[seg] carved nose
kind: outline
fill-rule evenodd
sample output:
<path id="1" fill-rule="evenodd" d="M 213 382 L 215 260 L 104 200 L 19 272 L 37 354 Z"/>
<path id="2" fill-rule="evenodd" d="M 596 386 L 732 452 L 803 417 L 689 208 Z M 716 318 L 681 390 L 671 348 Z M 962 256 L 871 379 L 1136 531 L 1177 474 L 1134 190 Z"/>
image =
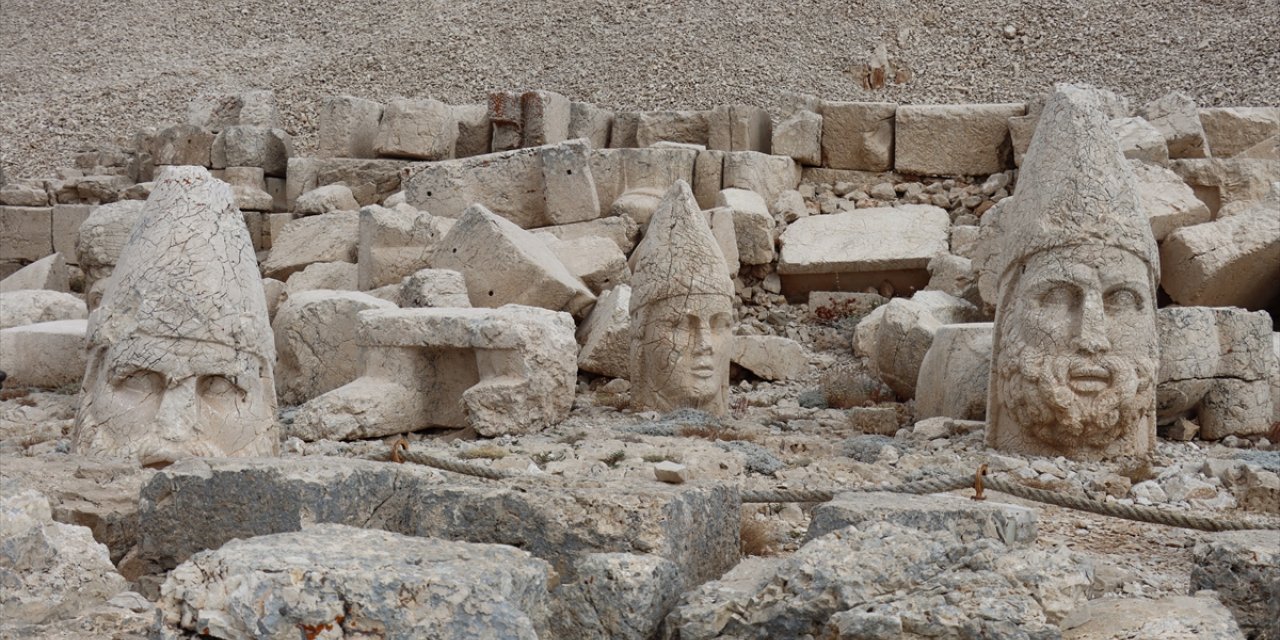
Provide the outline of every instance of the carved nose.
<path id="1" fill-rule="evenodd" d="M 170 442 L 186 442 L 192 440 L 195 436 L 197 421 L 196 413 L 198 409 L 194 391 L 195 382 L 194 378 L 165 391 L 155 418 L 158 435 L 164 440 Z"/>
<path id="2" fill-rule="evenodd" d="M 1078 332 L 1075 338 L 1075 347 L 1082 352 L 1093 354 L 1107 351 L 1111 347 L 1107 333 L 1107 325 L 1104 306 L 1099 294 L 1089 293 L 1085 298 L 1082 310 Z"/>

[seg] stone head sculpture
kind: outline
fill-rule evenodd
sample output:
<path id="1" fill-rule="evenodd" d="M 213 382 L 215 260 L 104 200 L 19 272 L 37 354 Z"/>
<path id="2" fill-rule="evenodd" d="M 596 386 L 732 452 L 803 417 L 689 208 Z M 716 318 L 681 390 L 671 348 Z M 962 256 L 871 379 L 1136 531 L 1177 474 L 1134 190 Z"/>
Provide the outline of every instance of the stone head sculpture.
<path id="1" fill-rule="evenodd" d="M 278 447 L 273 369 L 275 352 L 262 284 L 250 238 L 229 186 L 215 179 L 201 167 L 170 167 L 161 174 L 123 250 L 102 303 L 90 317 L 87 336 L 88 362 L 72 443 L 78 453 L 131 458 L 144 465 L 162 466 L 183 457 L 272 455 Z"/>
<path id="2" fill-rule="evenodd" d="M 1021 169 L 1016 194 L 999 212 L 998 233 L 988 248 L 981 278 L 996 292 L 995 338 L 989 395 L 987 445 L 1026 454 L 1092 459 L 1149 453 L 1155 440 L 1155 387 L 1158 364 L 1158 345 L 1155 327 L 1155 296 L 1159 270 L 1156 244 L 1140 205 L 1133 177 L 1094 92 L 1086 87 L 1060 86 L 1049 97 Z"/>
<path id="3" fill-rule="evenodd" d="M 727 411 L 729 368 L 732 335 L 734 290 L 724 258 L 687 183 L 678 180 L 665 194 L 648 225 L 645 237 L 636 250 L 630 309 L 632 333 L 630 364 L 633 407 L 665 411 L 693 407 L 720 416 Z"/>

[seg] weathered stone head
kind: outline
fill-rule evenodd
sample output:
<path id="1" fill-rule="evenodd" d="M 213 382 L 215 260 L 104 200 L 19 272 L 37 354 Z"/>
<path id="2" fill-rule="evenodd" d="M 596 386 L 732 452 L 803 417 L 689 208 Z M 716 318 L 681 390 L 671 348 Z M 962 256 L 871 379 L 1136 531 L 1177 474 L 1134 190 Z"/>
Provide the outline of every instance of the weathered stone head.
<path id="1" fill-rule="evenodd" d="M 630 310 L 632 333 L 630 368 L 633 407 L 666 411 L 682 408 L 695 408 L 717 415 L 726 414 L 733 319 L 733 288 L 723 256 L 686 182 L 678 180 L 666 193 L 650 221 L 645 237 L 636 250 Z"/>
<path id="2" fill-rule="evenodd" d="M 1159 270 L 1156 244 L 1138 200 L 1134 179 L 1092 89 L 1059 85 L 1048 100 L 1022 168 L 1014 198 L 999 211 L 998 234 L 989 250 L 982 277 L 997 292 L 994 348 L 989 402 L 987 444 L 995 448 L 1023 453 L 1088 459 L 1148 454 L 1155 440 L 1155 385 L 1158 366 L 1158 345 L 1155 327 L 1155 294 Z"/>
<path id="3" fill-rule="evenodd" d="M 143 465 L 164 465 L 183 457 L 272 455 L 278 448 L 273 370 L 275 351 L 261 280 L 249 235 L 230 188 L 199 167 L 170 167 L 162 173 L 120 257 L 101 306 L 91 315 L 88 328 L 88 362 L 73 440 L 77 453 L 133 458 Z"/>

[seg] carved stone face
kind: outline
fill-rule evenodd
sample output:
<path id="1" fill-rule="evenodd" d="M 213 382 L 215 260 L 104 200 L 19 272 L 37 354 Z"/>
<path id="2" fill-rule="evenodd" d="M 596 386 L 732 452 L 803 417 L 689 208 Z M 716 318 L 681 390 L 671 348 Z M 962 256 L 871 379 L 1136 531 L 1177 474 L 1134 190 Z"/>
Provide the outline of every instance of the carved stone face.
<path id="1" fill-rule="evenodd" d="M 1102 454 L 1135 453 L 1128 445 L 1143 440 L 1153 416 L 1158 353 L 1152 286 L 1147 266 L 1138 256 L 1119 248 L 1100 246 L 1079 246 L 1045 250 L 1029 257 L 1009 285 L 1000 311 L 995 389 L 999 438 L 1024 442 L 1022 447 L 1046 454 L 1060 452 L 1092 457 Z M 1013 424 L 999 424 L 1010 418 Z"/>
<path id="2" fill-rule="evenodd" d="M 84 407 L 75 437 L 76 451 L 136 459 L 141 465 L 162 466 L 190 456 L 242 456 L 271 455 L 276 451 L 274 382 L 269 368 L 263 367 L 259 357 L 226 346 L 187 340 L 143 338 L 96 349 L 91 354 L 85 380 Z"/>
<path id="3" fill-rule="evenodd" d="M 729 298 L 717 295 L 690 295 L 659 300 L 644 307 L 633 321 L 639 322 L 638 342 L 633 348 L 634 354 L 632 376 L 634 398 L 638 406 L 663 411 L 685 408 L 695 408 L 721 416 L 727 409 L 727 402 L 733 309 Z"/>

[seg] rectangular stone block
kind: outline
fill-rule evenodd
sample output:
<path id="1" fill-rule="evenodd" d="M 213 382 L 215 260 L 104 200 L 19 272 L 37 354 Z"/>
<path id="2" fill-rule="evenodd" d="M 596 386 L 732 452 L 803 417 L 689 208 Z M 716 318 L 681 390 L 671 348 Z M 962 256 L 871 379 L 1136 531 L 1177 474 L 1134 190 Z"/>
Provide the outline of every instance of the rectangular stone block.
<path id="1" fill-rule="evenodd" d="M 559 143 L 568 139 L 568 134 L 571 111 L 570 102 L 564 95 L 549 91 L 528 91 L 521 95 L 521 105 L 523 122 L 522 131 L 522 146 L 529 147 Z"/>
<path id="2" fill-rule="evenodd" d="M 733 224 L 737 261 L 749 265 L 767 264 L 773 261 L 775 255 L 774 246 L 774 221 L 763 198 L 759 194 L 747 190 L 730 188 L 722 190 L 717 196 L 716 208 L 727 208 L 733 212 Z"/>
<path id="3" fill-rule="evenodd" d="M 615 243 L 624 254 L 629 255 L 639 240 L 639 227 L 636 222 L 626 217 L 606 217 L 584 222 L 538 228 L 530 231 L 538 233 L 547 233 L 561 240 L 572 240 L 585 237 L 599 237 L 606 238 Z"/>
<path id="4" fill-rule="evenodd" d="M 747 105 L 723 105 L 713 108 L 708 116 L 708 149 L 728 151 L 757 151 L 765 153 L 771 153 L 772 123 L 768 112 L 761 108 Z"/>
<path id="5" fill-rule="evenodd" d="M 139 518 L 141 559 L 157 569 L 169 570 L 199 551 L 217 548 L 228 540 L 298 530 L 312 523 L 337 523 L 410 535 L 517 546 L 553 564 L 564 584 L 575 578 L 573 560 L 583 554 L 605 552 L 637 552 L 659 556 L 674 562 L 687 585 L 697 584 L 718 576 L 738 562 L 739 495 L 735 487 L 710 485 L 614 484 L 543 477 L 490 482 L 435 471 L 414 465 L 316 457 L 308 459 L 187 459 L 158 472 L 141 492 Z"/>
<path id="6" fill-rule="evenodd" d="M 52 207 L 24 207 L 0 206 L 0 262 L 30 262 L 45 257 L 54 251 L 52 239 Z"/>
<path id="7" fill-rule="evenodd" d="M 1234 107 L 1230 108 L 1199 108 L 1199 119 L 1212 157 L 1225 158 L 1232 157 L 1269 138 L 1280 135 L 1280 107 Z"/>
<path id="8" fill-rule="evenodd" d="M 821 141 L 822 166 L 831 168 L 870 171 L 884 171 L 893 168 L 895 125 L 894 117 L 898 107 L 895 103 L 836 102 L 824 101 L 821 105 L 822 126 Z"/>
<path id="9" fill-rule="evenodd" d="M 822 163 L 822 133 L 824 118 L 813 111 L 798 111 L 790 117 L 782 121 L 773 129 L 772 140 L 772 153 L 791 157 L 800 165 L 816 166 Z"/>
<path id="10" fill-rule="evenodd" d="M 747 189 L 757 192 L 769 204 L 775 203 L 782 192 L 795 189 L 799 185 L 801 173 L 800 168 L 791 157 L 770 155 L 752 151 L 727 152 L 723 164 L 722 189 L 733 188 Z"/>
<path id="11" fill-rule="evenodd" d="M 725 152 L 714 150 L 699 151 L 695 160 L 693 180 L 691 186 L 696 200 L 700 208 L 707 209 L 714 207 L 717 196 L 722 188 L 723 180 L 723 168 Z"/>
<path id="12" fill-rule="evenodd" d="M 177 125 L 160 131 L 150 142 L 150 152 L 155 165 L 194 165 L 211 167 L 211 152 L 214 136 L 212 132 L 190 125 Z"/>
<path id="13" fill-rule="evenodd" d="M 1180 92 L 1175 91 L 1147 104 L 1137 114 L 1144 118 L 1164 135 L 1171 159 L 1188 158 L 1209 158 L 1209 151 L 1195 101 L 1189 96 Z"/>
<path id="14" fill-rule="evenodd" d="M 375 143 L 384 107 L 381 103 L 349 96 L 330 96 L 324 100 L 320 110 L 317 155 L 323 158 L 376 158 Z"/>
<path id="15" fill-rule="evenodd" d="M 1140 203 L 1150 222 L 1153 234 L 1157 242 L 1163 242 L 1168 235 L 1179 228 L 1209 222 L 1212 216 L 1207 206 L 1196 197 L 1191 187 L 1187 186 L 1172 170 L 1138 161 L 1130 161 L 1134 172 Z"/>
<path id="16" fill-rule="evenodd" d="M 283 130 L 259 126 L 237 125 L 224 128 L 214 140 L 211 150 L 211 167 L 218 169 L 233 167 L 261 167 L 266 175 L 281 177 L 286 175 L 288 158 L 293 155 L 293 145 L 291 136 Z"/>
<path id="17" fill-rule="evenodd" d="M 492 124 L 489 118 L 488 107 L 483 104 L 471 104 L 467 105 L 452 105 L 451 108 L 458 127 L 454 157 L 461 158 L 485 154 L 491 151 Z"/>
<path id="18" fill-rule="evenodd" d="M 379 206 L 361 208 L 359 215 L 358 272 L 359 290 L 366 291 L 388 285 L 399 284 L 403 278 L 429 265 L 429 257 L 436 244 L 452 225 L 452 220 L 433 216 L 424 211 L 414 211 L 407 207 L 392 209 Z"/>
<path id="19" fill-rule="evenodd" d="M 690 184 L 694 184 L 694 167 L 699 151 L 684 149 L 641 148 L 594 150 L 589 151 L 591 169 L 603 215 L 607 214 L 614 201 L 626 191 L 639 188 L 653 188 L 664 192 L 678 180 L 684 180 Z"/>
<path id="20" fill-rule="evenodd" d="M 1023 115 L 1026 107 L 1021 103 L 1001 104 L 933 105 L 903 105 L 897 109 L 895 120 L 895 170 L 905 174 L 932 176 L 990 175 L 1013 167 L 1012 149 L 1009 131 L 1009 118 Z"/>
<path id="21" fill-rule="evenodd" d="M 87 219 L 94 207 L 93 205 L 71 204 L 54 205 L 51 214 L 52 238 L 53 251 L 62 253 L 67 260 L 69 264 L 77 264 L 77 256 L 75 248 L 79 233 L 80 225 Z"/>
<path id="22" fill-rule="evenodd" d="M 396 99 L 391 101 L 384 109 L 375 141 L 375 153 L 384 157 L 426 160 L 439 160 L 454 158 L 458 134 L 458 125 L 454 118 L 454 109 L 438 100 L 422 100 Z"/>
<path id="23" fill-rule="evenodd" d="M 547 221 L 554 225 L 588 221 L 600 217 L 601 209 L 596 188 L 589 164 L 589 145 L 581 138 L 566 143 L 543 148 L 541 154 L 545 208 Z"/>
<path id="24" fill-rule="evenodd" d="M 693 144 L 706 146 L 709 140 L 708 111 L 654 111 L 639 114 L 636 132 L 636 147 L 647 147 L 659 142 L 669 142 Z"/>
<path id="25" fill-rule="evenodd" d="M 85 339 L 87 328 L 87 319 L 54 321 L 14 327 L 0 330 L 0 370 L 6 371 L 8 384 L 51 389 L 55 389 L 78 384 L 84 376 L 86 366 Z"/>
<path id="26" fill-rule="evenodd" d="M 570 108 L 570 119 L 568 131 L 568 139 L 574 139 L 581 138 L 586 139 L 592 148 L 600 149 L 609 147 L 609 141 L 614 115 L 612 111 L 598 107 L 594 104 L 579 102 L 572 102 Z"/>
<path id="27" fill-rule="evenodd" d="M 492 126 L 490 152 L 499 152 L 517 149 L 522 147 L 523 136 L 522 132 L 523 122 L 523 115 L 521 97 L 519 93 L 508 91 L 490 92 L 488 104 L 488 118 Z"/>
<path id="28" fill-rule="evenodd" d="M 1008 546 L 1027 546 L 1035 541 L 1037 534 L 1037 517 L 1034 509 L 1008 504 L 975 501 L 954 494 L 916 495 L 876 492 L 851 492 L 838 495 L 833 501 L 815 506 L 805 540 L 811 540 L 844 527 L 882 521 L 918 529 L 924 532 L 948 532 L 967 542 L 985 538 L 997 539 Z"/>
<path id="29" fill-rule="evenodd" d="M 316 188 L 333 184 L 342 184 L 350 188 L 354 197 L 361 206 L 378 203 L 401 189 L 401 170 L 410 165 L 409 160 L 294 157 L 289 159 L 285 197 L 287 201 L 286 210 L 291 210 L 299 196 Z"/>
<path id="30" fill-rule="evenodd" d="M 620 112 L 615 115 L 609 138 L 609 148 L 632 148 L 637 147 L 637 133 L 640 114 L 636 112 Z"/>

